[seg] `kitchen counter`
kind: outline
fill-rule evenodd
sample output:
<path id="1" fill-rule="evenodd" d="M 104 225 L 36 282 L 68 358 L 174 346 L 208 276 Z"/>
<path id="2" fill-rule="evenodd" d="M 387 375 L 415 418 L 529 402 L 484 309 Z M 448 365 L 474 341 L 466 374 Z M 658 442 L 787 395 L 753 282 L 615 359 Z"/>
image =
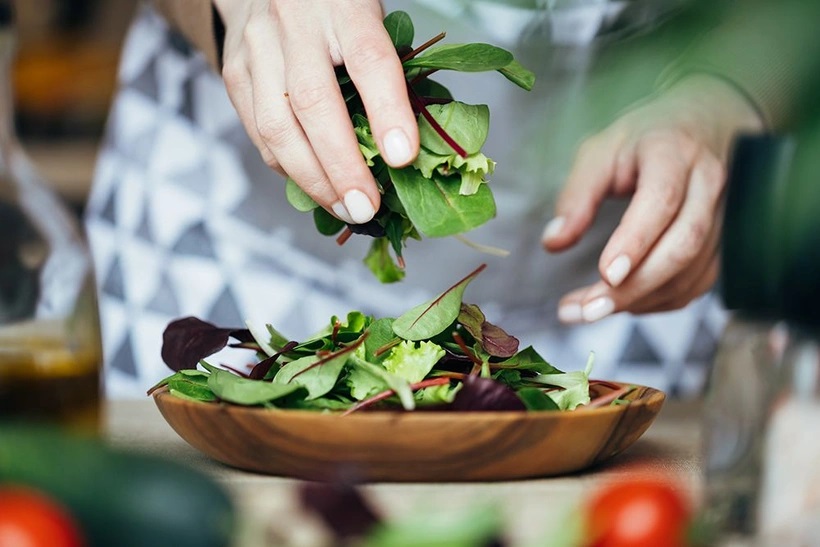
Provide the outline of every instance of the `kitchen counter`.
<path id="1" fill-rule="evenodd" d="M 363 491 L 373 506 L 388 518 L 401 516 L 416 510 L 447 510 L 476 503 L 495 505 L 504 513 L 507 534 L 513 546 L 536 541 L 556 526 L 560 526 L 577 505 L 602 481 L 650 472 L 676 479 L 686 493 L 697 500 L 702 486 L 699 425 L 699 405 L 691 402 L 667 401 L 657 419 L 642 438 L 624 452 L 597 468 L 568 476 L 508 482 L 427 484 L 417 483 L 381 483 L 364 486 Z M 259 545 L 264 542 L 274 544 L 271 534 L 287 537 L 291 545 L 320 545 L 324 536 L 315 521 L 299 512 L 295 496 L 298 480 L 260 475 L 233 469 L 211 460 L 183 441 L 167 424 L 151 399 L 141 400 L 110 401 L 107 405 L 106 432 L 112 443 L 120 447 L 145 451 L 190 464 L 214 477 L 228 489 L 240 509 L 244 533 L 239 545 Z"/>

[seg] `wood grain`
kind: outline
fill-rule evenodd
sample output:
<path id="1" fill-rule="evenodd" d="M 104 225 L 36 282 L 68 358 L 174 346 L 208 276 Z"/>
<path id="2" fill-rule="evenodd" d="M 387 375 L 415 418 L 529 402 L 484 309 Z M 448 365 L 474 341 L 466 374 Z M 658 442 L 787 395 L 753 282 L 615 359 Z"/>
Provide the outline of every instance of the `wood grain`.
<path id="1" fill-rule="evenodd" d="M 213 459 L 233 467 L 255 472 L 313 480 L 330 480 L 346 477 L 361 481 L 428 482 L 509 480 L 565 474 L 597 464 L 626 449 L 646 431 L 661 409 L 666 395 L 652 388 L 638 387 L 627 396 L 631 404 L 565 412 L 363 412 L 342 417 L 336 414 L 296 410 L 270 410 L 215 403 L 198 403 L 174 397 L 164 389 L 154 392 L 155 401 L 164 418 L 184 440 Z"/>

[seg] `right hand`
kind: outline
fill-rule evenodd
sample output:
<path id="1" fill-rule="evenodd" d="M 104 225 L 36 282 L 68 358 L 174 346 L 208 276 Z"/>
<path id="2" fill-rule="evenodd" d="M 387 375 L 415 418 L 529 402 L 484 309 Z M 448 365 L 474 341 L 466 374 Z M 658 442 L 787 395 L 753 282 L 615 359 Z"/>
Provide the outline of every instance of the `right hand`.
<path id="1" fill-rule="evenodd" d="M 402 167 L 412 162 L 418 153 L 419 141 L 417 121 L 409 102 L 404 74 L 394 47 L 382 23 L 381 4 L 376 0 L 214 0 L 226 28 L 222 73 L 229 96 L 249 136 L 270 168 L 290 177 L 321 206 L 348 223 L 365 223 L 371 219 L 380 206 L 380 196 L 374 180 L 361 154 L 333 68 L 344 64 L 362 98 L 375 139 L 386 162 L 393 167 Z"/>

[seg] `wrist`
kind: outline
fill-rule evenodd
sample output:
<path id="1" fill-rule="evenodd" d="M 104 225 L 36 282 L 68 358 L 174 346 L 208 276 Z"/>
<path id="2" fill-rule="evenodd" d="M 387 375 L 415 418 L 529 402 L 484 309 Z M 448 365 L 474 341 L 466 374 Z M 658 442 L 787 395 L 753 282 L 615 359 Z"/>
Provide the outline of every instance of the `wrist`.
<path id="1" fill-rule="evenodd" d="M 704 121 L 723 120 L 725 126 L 732 134 L 745 133 L 762 133 L 765 129 L 764 117 L 758 106 L 744 90 L 734 82 L 719 75 L 704 73 L 690 75 L 682 79 L 668 89 L 669 93 L 681 95 L 685 100 L 693 102 L 709 119 Z"/>

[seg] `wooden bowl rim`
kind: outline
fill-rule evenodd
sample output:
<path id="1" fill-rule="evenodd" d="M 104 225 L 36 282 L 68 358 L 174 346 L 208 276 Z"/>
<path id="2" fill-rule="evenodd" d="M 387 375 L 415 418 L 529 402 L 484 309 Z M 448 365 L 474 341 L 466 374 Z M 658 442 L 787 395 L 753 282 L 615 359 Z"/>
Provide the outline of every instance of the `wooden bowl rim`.
<path id="1" fill-rule="evenodd" d="M 629 407 L 663 404 L 667 395 L 658 389 L 633 383 L 617 382 L 610 382 L 623 387 L 630 386 L 643 391 L 638 398 L 631 399 L 628 405 L 609 405 L 593 408 L 580 407 L 570 411 L 436 411 L 366 410 L 342 416 L 340 411 L 323 411 L 299 409 L 285 409 L 254 407 L 218 402 L 203 402 L 191 401 L 171 395 L 167 385 L 157 389 L 152 395 L 157 405 L 174 405 L 178 408 L 189 407 L 198 411 L 204 408 L 198 405 L 206 405 L 207 411 L 223 411 L 264 415 L 266 417 L 286 417 L 294 419 L 311 419 L 322 420 L 343 418 L 348 421 L 379 421 L 387 419 L 411 421 L 415 420 L 432 421 L 447 420 L 519 420 L 523 419 L 534 420 L 559 420 L 564 418 L 623 413 Z"/>

